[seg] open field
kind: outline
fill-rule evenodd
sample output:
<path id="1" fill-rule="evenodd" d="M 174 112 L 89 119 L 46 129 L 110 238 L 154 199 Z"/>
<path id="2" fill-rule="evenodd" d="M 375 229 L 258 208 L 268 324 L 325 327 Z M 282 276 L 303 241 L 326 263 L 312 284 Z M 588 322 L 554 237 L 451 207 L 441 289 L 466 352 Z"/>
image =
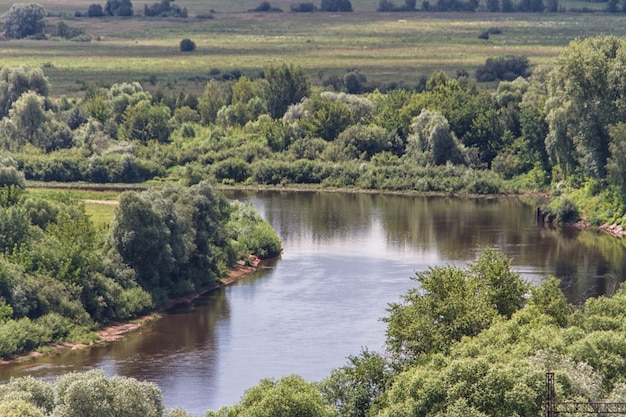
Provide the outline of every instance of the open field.
<path id="1" fill-rule="evenodd" d="M 387 82 L 417 83 L 421 76 L 440 70 L 453 74 L 459 69 L 471 73 L 489 57 L 513 54 L 528 56 L 532 66 L 551 63 L 562 48 L 575 38 L 604 34 L 626 35 L 625 15 L 566 13 L 549 14 L 439 13 L 406 12 L 400 13 L 379 13 L 359 10 L 374 10 L 377 2 L 368 1 L 354 2 L 355 13 L 245 13 L 259 3 L 253 0 L 202 2 L 198 0 L 176 2 L 181 6 L 188 6 L 191 18 L 186 19 L 134 18 L 75 18 L 72 11 L 85 10 L 92 1 L 67 2 L 52 0 L 43 4 L 57 17 L 48 18 L 52 25 L 61 19 L 71 26 L 83 28 L 95 38 L 93 42 L 47 41 L 0 41 L 0 65 L 42 66 L 52 85 L 52 95 L 78 96 L 88 83 L 97 82 L 105 84 L 124 81 L 140 81 L 146 86 L 162 84 L 181 90 L 200 92 L 210 77 L 210 70 L 230 71 L 237 69 L 252 77 L 271 65 L 279 65 L 284 62 L 302 66 L 316 83 L 332 75 L 341 76 L 351 69 L 358 69 L 371 81 L 381 84 Z M 190 37 L 198 46 L 192 54 L 179 52 L 179 41 Z M 492 27 L 499 27 L 503 32 L 486 40 L 477 39 L 480 33 Z M 196 19 L 195 15 L 207 13 L 215 8 L 214 19 Z M 291 2 L 270 2 L 288 10 Z M 0 11 L 7 10 L 11 3 L 1 0 Z M 135 10 L 140 13 L 144 3 L 134 2 Z M 591 7 L 594 3 L 581 3 Z"/>
<path id="2" fill-rule="evenodd" d="M 120 191 L 102 191 L 86 190 L 63 188 L 37 188 L 29 187 L 27 192 L 42 197 L 47 197 L 51 198 L 55 196 L 58 198 L 60 193 L 63 198 L 71 200 L 80 200 L 84 202 L 86 215 L 89 215 L 95 226 L 98 230 L 107 228 L 113 219 L 115 210 Z"/>

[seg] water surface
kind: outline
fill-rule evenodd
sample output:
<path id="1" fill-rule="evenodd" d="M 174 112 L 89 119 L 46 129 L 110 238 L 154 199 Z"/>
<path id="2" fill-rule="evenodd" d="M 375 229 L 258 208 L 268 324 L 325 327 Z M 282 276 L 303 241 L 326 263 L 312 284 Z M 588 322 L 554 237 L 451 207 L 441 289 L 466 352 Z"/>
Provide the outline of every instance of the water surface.
<path id="1" fill-rule="evenodd" d="M 309 192 L 232 193 L 228 197 L 251 201 L 275 228 L 283 240 L 284 252 L 280 258 L 263 264 L 259 271 L 234 285 L 214 292 L 190 305 L 180 307 L 119 342 L 80 351 L 68 351 L 24 365 L 0 367 L 0 379 L 29 374 L 52 380 L 61 373 L 101 367 L 110 375 L 117 374 L 155 382 L 162 388 L 167 407 L 180 407 L 200 417 L 208 410 L 237 402 L 246 389 L 258 383 L 261 378 L 298 374 L 309 380 L 321 380 L 334 368 L 346 364 L 346 356 L 358 354 L 363 347 L 381 351 L 384 347 L 384 324 L 380 320 L 386 313 L 387 304 L 396 300 L 416 283 L 408 278 L 430 266 L 449 264 L 462 266 L 475 259 L 483 247 L 497 247 L 514 259 L 514 269 L 534 283 L 551 274 L 562 279 L 563 287 L 571 301 L 577 302 L 587 297 L 613 291 L 625 277 L 624 245 L 620 240 L 592 232 L 552 229 L 536 224 L 533 206 L 516 199 L 466 199 L 439 197 L 415 197 Z"/>

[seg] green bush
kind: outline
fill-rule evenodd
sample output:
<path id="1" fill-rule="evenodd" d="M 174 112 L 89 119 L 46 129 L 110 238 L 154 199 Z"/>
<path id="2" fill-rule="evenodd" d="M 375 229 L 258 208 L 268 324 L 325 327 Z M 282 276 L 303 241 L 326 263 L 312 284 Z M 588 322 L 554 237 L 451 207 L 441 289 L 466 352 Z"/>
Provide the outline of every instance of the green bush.
<path id="1" fill-rule="evenodd" d="M 195 50 L 196 46 L 195 41 L 194 43 L 191 39 L 185 38 L 180 41 L 180 45 L 179 45 L 181 53 L 182 52 L 190 52 L 194 50 Z"/>

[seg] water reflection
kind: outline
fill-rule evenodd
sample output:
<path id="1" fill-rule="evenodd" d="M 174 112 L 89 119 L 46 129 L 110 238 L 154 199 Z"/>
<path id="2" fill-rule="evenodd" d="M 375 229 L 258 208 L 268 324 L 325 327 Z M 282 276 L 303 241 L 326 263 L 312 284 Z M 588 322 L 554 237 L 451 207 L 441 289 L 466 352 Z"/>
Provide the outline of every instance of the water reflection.
<path id="1" fill-rule="evenodd" d="M 535 224 L 534 207 L 517 199 L 465 199 L 449 197 L 417 197 L 311 192 L 231 192 L 229 197 L 251 201 L 278 232 L 285 248 L 282 257 L 264 265 L 257 273 L 230 287 L 214 292 L 189 306 L 179 308 L 120 342 L 83 351 L 65 351 L 56 356 L 29 364 L 0 367 L 0 379 L 27 374 L 50 378 L 68 371 L 102 367 L 110 374 L 118 374 L 156 382 L 162 388 L 168 407 L 182 407 L 200 417 L 208 407 L 214 409 L 237 402 L 245 390 L 265 377 L 277 377 L 297 373 L 310 380 L 322 379 L 335 367 L 345 364 L 347 355 L 357 354 L 363 346 L 379 351 L 384 345 L 384 325 L 381 321 L 388 303 L 395 301 L 414 284 L 408 277 L 433 265 L 453 264 L 461 266 L 474 260 L 483 247 L 497 247 L 514 259 L 514 268 L 530 281 L 536 282 L 551 274 L 560 278 L 569 299 L 576 302 L 590 296 L 612 292 L 625 277 L 624 242 L 598 233 L 554 229 Z"/>

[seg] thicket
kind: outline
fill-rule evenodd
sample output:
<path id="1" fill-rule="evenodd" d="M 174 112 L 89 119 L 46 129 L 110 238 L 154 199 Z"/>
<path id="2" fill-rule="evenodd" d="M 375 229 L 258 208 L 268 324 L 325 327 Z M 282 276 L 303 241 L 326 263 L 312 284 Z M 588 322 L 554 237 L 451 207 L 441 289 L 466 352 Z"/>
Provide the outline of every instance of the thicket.
<path id="1" fill-rule="evenodd" d="M 0 171 L 0 358 L 8 358 L 15 354 L 29 351 L 50 343 L 91 340 L 91 331 L 109 322 L 129 319 L 161 305 L 169 298 L 191 293 L 204 286 L 215 284 L 235 262 L 252 254 L 262 258 L 280 255 L 280 242 L 273 230 L 250 206 L 230 203 L 205 182 L 188 187 L 172 185 L 139 193 L 129 192 L 121 194 L 115 217 L 109 229 L 99 231 L 94 228 L 81 203 L 61 193 L 46 198 L 32 195 L 23 188 L 24 178 L 11 161 L 5 160 Z"/>

